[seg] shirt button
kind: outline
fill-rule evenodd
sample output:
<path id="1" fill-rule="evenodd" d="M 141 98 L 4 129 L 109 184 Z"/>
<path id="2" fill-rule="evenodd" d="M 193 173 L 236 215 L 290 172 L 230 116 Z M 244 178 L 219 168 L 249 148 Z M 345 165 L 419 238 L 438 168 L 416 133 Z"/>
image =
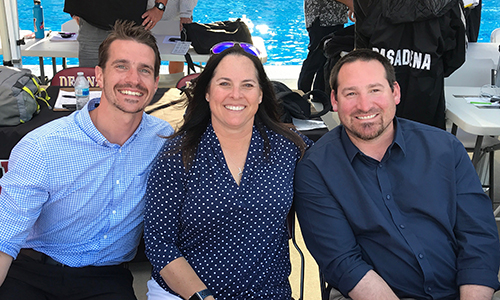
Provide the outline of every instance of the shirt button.
<path id="1" fill-rule="evenodd" d="M 113 210 L 112 213 L 115 214 L 116 214 L 116 210 Z"/>
<path id="2" fill-rule="evenodd" d="M 402 229 L 406 228 L 405 227 L 405 225 L 401 224 L 400 227 Z"/>
<path id="3" fill-rule="evenodd" d="M 391 199 L 391 196 L 390 195 L 386 195 L 386 199 L 389 200 Z"/>
<path id="4" fill-rule="evenodd" d="M 120 181 L 118 180 L 116 180 L 116 184 L 120 184 Z"/>
<path id="5" fill-rule="evenodd" d="M 432 291 L 432 289 L 433 288 L 429 287 L 428 286 L 427 291 L 431 292 L 429 291 Z"/>
<path id="6" fill-rule="evenodd" d="M 421 260 L 422 258 L 423 260 L 424 256 L 423 254 L 419 254 L 418 256 Z"/>
<path id="7" fill-rule="evenodd" d="M 121 147 L 119 150 L 119 153 L 123 152 L 122 151 Z"/>
<path id="8" fill-rule="evenodd" d="M 105 235 L 103 237 L 104 239 L 108 239 L 106 238 L 109 236 Z"/>
<path id="9" fill-rule="evenodd" d="M 380 164 L 378 165 L 380 169 L 381 168 L 383 167 L 383 164 Z"/>

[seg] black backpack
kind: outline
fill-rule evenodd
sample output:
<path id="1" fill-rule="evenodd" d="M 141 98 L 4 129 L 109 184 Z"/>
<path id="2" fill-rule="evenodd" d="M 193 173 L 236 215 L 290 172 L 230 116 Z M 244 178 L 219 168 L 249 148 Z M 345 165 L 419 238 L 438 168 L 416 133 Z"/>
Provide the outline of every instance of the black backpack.
<path id="1" fill-rule="evenodd" d="M 271 81 L 279 103 L 282 109 L 281 121 L 287 123 L 292 123 L 292 118 L 303 119 L 313 119 L 322 116 L 332 109 L 332 106 L 328 95 L 324 92 L 320 90 L 313 90 L 307 93 L 302 96 L 298 93 L 293 91 L 281 82 L 275 81 Z M 311 103 L 307 100 L 312 97 L 311 101 L 318 102 L 323 105 L 323 110 L 316 113 L 311 113 Z"/>

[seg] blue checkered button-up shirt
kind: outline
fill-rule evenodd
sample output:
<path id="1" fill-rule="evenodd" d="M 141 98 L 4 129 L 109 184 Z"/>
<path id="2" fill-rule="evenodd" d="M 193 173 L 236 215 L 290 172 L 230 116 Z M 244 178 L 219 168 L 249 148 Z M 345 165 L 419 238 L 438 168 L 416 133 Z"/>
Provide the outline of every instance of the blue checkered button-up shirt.
<path id="1" fill-rule="evenodd" d="M 9 160 L 9 170 L 0 180 L 0 250 L 16 258 L 20 248 L 32 248 L 48 255 L 59 262 L 73 267 L 111 265 L 131 260 L 134 256 L 142 231 L 144 203 L 142 199 L 145 191 L 148 172 L 158 152 L 164 144 L 164 139 L 159 136 L 169 135 L 174 131 L 167 122 L 146 114 L 135 132 L 122 147 L 108 142 L 93 124 L 88 111 L 94 108 L 99 99 L 90 101 L 87 107 L 68 116 L 51 122 L 27 134 L 13 150 Z"/>

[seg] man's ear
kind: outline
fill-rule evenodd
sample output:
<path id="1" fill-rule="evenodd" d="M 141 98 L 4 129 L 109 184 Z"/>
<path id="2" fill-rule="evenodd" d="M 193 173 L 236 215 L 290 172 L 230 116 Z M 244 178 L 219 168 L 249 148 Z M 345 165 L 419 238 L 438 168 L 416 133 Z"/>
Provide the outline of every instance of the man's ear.
<path id="1" fill-rule="evenodd" d="M 160 76 L 159 74 L 155 81 L 155 93 L 158 88 Z"/>
<path id="2" fill-rule="evenodd" d="M 399 84 L 398 84 L 396 80 L 393 85 L 393 96 L 395 104 L 398 105 L 400 103 L 401 97 L 401 93 Z"/>
<path id="3" fill-rule="evenodd" d="M 333 90 L 331 92 L 330 98 L 331 97 L 332 110 L 336 112 L 338 111 L 337 103 L 338 104 L 336 97 L 336 92 L 337 91 Z"/>
<path id="4" fill-rule="evenodd" d="M 103 80 L 103 70 L 100 66 L 96 66 L 95 69 L 95 77 L 98 84 L 101 89 L 102 89 L 104 85 Z"/>

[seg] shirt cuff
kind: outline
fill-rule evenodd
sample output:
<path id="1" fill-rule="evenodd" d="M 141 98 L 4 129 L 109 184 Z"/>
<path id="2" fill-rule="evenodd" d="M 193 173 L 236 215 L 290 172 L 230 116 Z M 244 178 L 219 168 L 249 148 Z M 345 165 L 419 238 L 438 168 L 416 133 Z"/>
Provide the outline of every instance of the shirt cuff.
<path id="1" fill-rule="evenodd" d="M 0 251 L 12 257 L 14 258 L 12 259 L 16 259 L 18 254 L 19 254 L 20 250 L 21 249 L 16 246 L 14 246 L 9 243 L 6 243 L 0 242 Z"/>
<path id="2" fill-rule="evenodd" d="M 369 271 L 373 269 L 370 265 L 366 264 L 362 264 L 347 272 L 340 277 L 338 289 L 344 297 L 348 298 L 348 294 L 359 282 L 366 274 Z"/>
<path id="3" fill-rule="evenodd" d="M 470 284 L 477 285 L 487 286 L 492 288 L 497 291 L 500 287 L 500 284 L 498 280 L 498 273 L 492 270 L 488 269 L 465 269 L 457 271 L 457 284 L 458 286 Z"/>

